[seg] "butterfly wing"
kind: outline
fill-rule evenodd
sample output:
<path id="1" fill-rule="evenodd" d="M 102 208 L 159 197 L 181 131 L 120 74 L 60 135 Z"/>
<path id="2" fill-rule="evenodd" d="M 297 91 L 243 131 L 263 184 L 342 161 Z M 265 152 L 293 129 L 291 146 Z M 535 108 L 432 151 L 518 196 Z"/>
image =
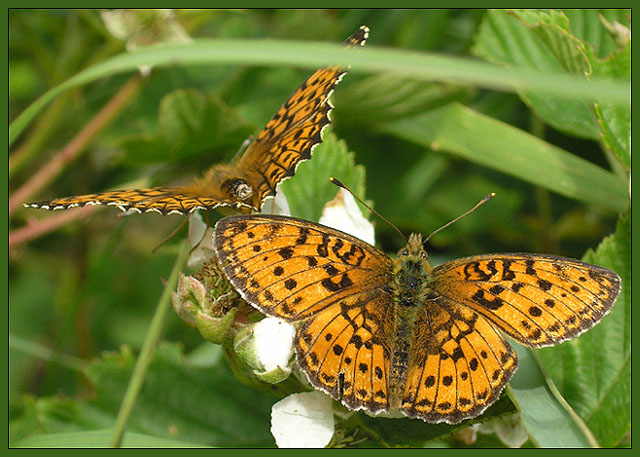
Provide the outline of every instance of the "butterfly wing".
<path id="1" fill-rule="evenodd" d="M 218 222 L 215 229 L 215 248 L 222 268 L 234 287 L 246 301 L 266 314 L 279 317 L 290 322 L 302 321 L 297 331 L 296 348 L 298 362 L 312 384 L 337 399 L 341 397 L 343 402 L 352 409 L 365 408 L 372 411 L 388 410 L 388 360 L 382 343 L 385 339 L 385 312 L 389 311 L 390 297 L 386 288 L 393 263 L 384 253 L 358 239 L 333 229 L 299 219 L 276 216 L 257 215 L 227 217 Z"/>
<path id="2" fill-rule="evenodd" d="M 400 408 L 408 417 L 418 417 L 430 423 L 446 422 L 452 424 L 479 415 L 496 400 L 517 367 L 517 358 L 514 350 L 492 323 L 480 314 L 441 297 L 435 305 L 416 322 L 416 340 L 413 345 Z"/>
<path id="3" fill-rule="evenodd" d="M 531 254 L 496 254 L 462 258 L 433 267 L 430 287 L 450 301 L 464 306 L 484 316 L 517 341 L 528 347 L 541 347 L 556 344 L 576 336 L 597 324 L 613 306 L 620 290 L 620 279 L 618 275 L 607 269 L 568 258 Z"/>
<path id="4" fill-rule="evenodd" d="M 277 184 L 287 177 L 293 176 L 299 163 L 310 158 L 314 147 L 322 141 L 322 131 L 330 123 L 329 114 L 332 108 L 329 98 L 335 87 L 347 72 L 346 68 L 338 66 L 331 66 L 315 71 L 292 95 L 281 107 L 240 158 L 237 164 L 239 170 L 252 177 L 251 181 L 254 186 L 253 204 L 256 209 L 260 209 L 265 198 L 275 195 Z M 369 29 L 363 25 L 346 40 L 347 47 L 363 46 L 368 38 Z"/>
<path id="5" fill-rule="evenodd" d="M 123 211 L 134 210 L 140 213 L 152 211 L 165 215 L 178 214 L 186 215 L 198 209 L 213 209 L 226 203 L 222 199 L 203 196 L 186 188 L 158 187 L 128 190 L 119 190 L 73 197 L 62 198 L 34 203 L 25 204 L 26 207 L 54 210 L 65 209 L 90 205 L 102 205 L 115 206 Z M 227 206 L 236 205 L 232 202 L 228 202 Z"/>

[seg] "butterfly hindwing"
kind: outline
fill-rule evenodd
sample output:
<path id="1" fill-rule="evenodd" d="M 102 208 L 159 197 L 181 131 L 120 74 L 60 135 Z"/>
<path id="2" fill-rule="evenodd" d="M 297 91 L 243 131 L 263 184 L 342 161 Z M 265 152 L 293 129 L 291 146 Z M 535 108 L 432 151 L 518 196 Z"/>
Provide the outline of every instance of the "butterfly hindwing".
<path id="1" fill-rule="evenodd" d="M 497 329 L 487 319 L 471 310 L 441 299 L 437 307 L 431 307 L 429 317 L 425 316 L 416 323 L 415 339 L 400 408 L 410 417 L 418 417 L 430 423 L 446 422 L 453 424 L 470 417 L 475 417 L 496 400 L 517 367 L 517 358 L 513 349 Z"/>

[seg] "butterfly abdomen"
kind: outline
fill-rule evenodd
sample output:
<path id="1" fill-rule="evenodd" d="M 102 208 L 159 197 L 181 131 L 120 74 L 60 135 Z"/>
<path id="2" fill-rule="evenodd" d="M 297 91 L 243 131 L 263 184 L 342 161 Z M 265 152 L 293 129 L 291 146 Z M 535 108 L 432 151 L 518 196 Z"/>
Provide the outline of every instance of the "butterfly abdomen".
<path id="1" fill-rule="evenodd" d="M 394 270 L 393 291 L 393 300 L 394 312 L 388 315 L 395 316 L 393 328 L 392 345 L 390 351 L 390 385 L 393 386 L 390 393 L 390 404 L 392 408 L 397 408 L 400 404 L 406 381 L 409 362 L 411 355 L 411 342 L 414 338 L 415 324 L 425 310 L 424 303 L 427 297 L 428 288 L 426 279 L 428 275 L 424 260 L 420 256 L 410 253 L 397 259 Z"/>

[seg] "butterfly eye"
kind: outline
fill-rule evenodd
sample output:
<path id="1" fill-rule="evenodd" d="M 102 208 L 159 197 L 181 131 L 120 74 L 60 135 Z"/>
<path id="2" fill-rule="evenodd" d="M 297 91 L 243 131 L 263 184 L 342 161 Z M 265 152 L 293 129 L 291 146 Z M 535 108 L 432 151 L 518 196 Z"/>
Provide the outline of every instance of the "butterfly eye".
<path id="1" fill-rule="evenodd" d="M 253 195 L 253 189 L 245 180 L 241 179 L 233 179 L 224 184 L 228 187 L 233 197 L 238 200 L 246 200 Z"/>
<path id="2" fill-rule="evenodd" d="M 408 255 L 408 250 L 406 248 L 402 248 L 399 252 L 398 250 L 397 256 L 400 257 Z"/>
<path id="3" fill-rule="evenodd" d="M 420 253 L 420 255 L 421 259 L 426 261 L 427 259 L 428 261 L 428 254 L 424 251 Z"/>

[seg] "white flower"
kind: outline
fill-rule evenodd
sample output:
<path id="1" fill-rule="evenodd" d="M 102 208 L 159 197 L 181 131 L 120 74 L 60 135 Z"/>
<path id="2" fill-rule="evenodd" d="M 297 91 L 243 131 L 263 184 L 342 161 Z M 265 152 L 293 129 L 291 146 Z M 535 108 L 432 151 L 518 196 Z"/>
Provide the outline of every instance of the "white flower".
<path id="1" fill-rule="evenodd" d="M 206 225 L 203 220 L 200 212 L 194 212 L 189 216 L 188 223 L 188 239 L 191 246 L 196 248 L 191 253 L 188 262 L 188 267 L 194 269 L 202 267 L 204 263 L 210 259 L 215 255 L 214 244 L 214 230 Z"/>
<path id="2" fill-rule="evenodd" d="M 319 223 L 342 231 L 358 238 L 372 245 L 375 243 L 373 226 L 363 215 L 353 196 L 347 191 L 341 188 L 334 199 L 326 204 L 323 209 L 322 215 L 319 220 Z"/>
<path id="3" fill-rule="evenodd" d="M 281 319 L 273 317 L 267 317 L 255 325 L 253 329 L 254 341 L 258 360 L 267 372 L 274 370 L 278 368 L 290 371 L 289 362 L 293 354 L 293 344 L 296 331 L 294 326 Z"/>
<path id="4" fill-rule="evenodd" d="M 516 413 L 509 416 L 496 419 L 487 423 L 475 424 L 474 428 L 477 424 L 477 432 L 485 434 L 495 433 L 504 444 L 511 448 L 520 448 L 528 439 L 528 434 L 522 423 L 520 414 Z"/>
<path id="5" fill-rule="evenodd" d="M 192 40 L 182 27 L 176 18 L 175 11 L 170 9 L 154 9 L 150 10 L 140 9 L 116 9 L 102 11 L 101 16 L 108 31 L 115 37 L 126 42 L 126 47 L 129 51 L 155 43 L 164 42 L 187 42 Z M 139 66 L 142 76 L 147 76 L 152 68 L 148 65 Z"/>
<path id="6" fill-rule="evenodd" d="M 272 406 L 271 419 L 271 432 L 275 439 L 277 446 L 281 448 L 321 448 L 329 444 L 333 436 L 335 427 L 331 398 L 320 392 L 315 391 L 289 395 Z"/>
<path id="7" fill-rule="evenodd" d="M 276 192 L 275 197 L 268 197 L 264 202 L 262 206 L 261 213 L 264 214 L 272 214 L 289 216 L 291 215 L 289 205 L 286 197 L 280 188 L 280 183 L 276 188 Z"/>

